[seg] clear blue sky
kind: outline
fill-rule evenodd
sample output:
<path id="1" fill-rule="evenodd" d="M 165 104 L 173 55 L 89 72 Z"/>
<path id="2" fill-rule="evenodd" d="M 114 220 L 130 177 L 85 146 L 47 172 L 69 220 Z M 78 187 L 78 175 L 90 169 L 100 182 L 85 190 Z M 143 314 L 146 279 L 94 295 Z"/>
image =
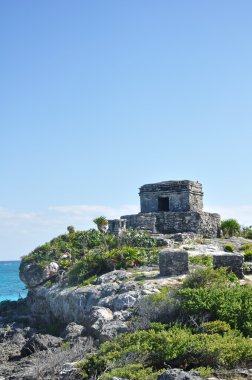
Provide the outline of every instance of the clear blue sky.
<path id="1" fill-rule="evenodd" d="M 93 217 L 101 214 L 118 217 L 121 213 L 139 211 L 138 188 L 144 184 L 163 180 L 182 179 L 197 180 L 203 184 L 206 208 L 221 213 L 222 217 L 234 216 L 244 224 L 252 224 L 252 179 L 251 174 L 252 106 L 252 2 L 248 0 L 169 1 L 165 0 L 113 0 L 87 1 L 45 0 L 41 1 L 23 0 L 1 0 L 0 5 L 0 125 L 1 129 L 0 172 L 1 177 L 0 198 L 0 259 L 13 259 L 27 253 L 37 245 L 65 231 L 67 225 L 72 224 L 81 229 L 91 226 Z"/>

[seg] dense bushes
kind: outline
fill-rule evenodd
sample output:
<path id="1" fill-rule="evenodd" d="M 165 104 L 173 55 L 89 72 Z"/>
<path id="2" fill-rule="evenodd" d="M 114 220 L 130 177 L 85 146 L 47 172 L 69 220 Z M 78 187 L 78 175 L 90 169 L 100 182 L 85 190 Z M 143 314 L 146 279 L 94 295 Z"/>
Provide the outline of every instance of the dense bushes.
<path id="1" fill-rule="evenodd" d="M 159 246 L 159 241 L 151 237 L 147 232 L 139 231 L 127 230 L 124 235 L 123 241 L 120 242 L 118 237 L 109 233 L 105 235 L 98 230 L 92 229 L 85 231 L 75 231 L 73 226 L 68 226 L 68 234 L 61 235 L 38 247 L 25 257 L 23 255 L 20 270 L 28 263 L 35 263 L 43 268 L 50 261 L 55 261 L 59 264 L 61 269 L 67 270 L 75 262 L 76 267 L 72 268 L 71 279 L 73 273 L 77 273 L 77 268 L 80 268 L 80 282 L 83 278 L 84 272 L 100 273 L 99 267 L 104 264 L 104 270 L 110 270 L 148 263 L 157 263 L 157 252 L 154 248 Z M 123 242 L 123 247 L 118 248 Z M 153 248 L 151 251 L 147 249 Z"/>
<path id="2" fill-rule="evenodd" d="M 242 235 L 243 237 L 248 239 L 252 239 L 252 226 L 248 227 L 243 227 L 242 230 Z"/>
<path id="3" fill-rule="evenodd" d="M 95 374 L 102 374 L 106 368 L 106 374 L 101 375 L 100 379 L 110 379 L 118 373 L 123 373 L 125 379 L 151 379 L 148 374 L 163 369 L 169 365 L 173 367 L 178 366 L 187 369 L 210 366 L 214 368 L 233 368 L 238 365 L 245 365 L 251 363 L 252 359 L 252 341 L 243 337 L 234 331 L 230 331 L 222 335 L 216 334 L 195 334 L 189 329 L 185 327 L 174 325 L 175 326 L 168 325 L 154 324 L 148 331 L 138 331 L 134 333 L 121 335 L 111 342 L 107 342 L 101 345 L 99 351 L 95 354 L 88 355 L 84 361 L 80 365 L 84 379 L 90 379 Z M 133 368 L 137 368 L 143 372 L 140 378 L 138 373 L 132 374 Z M 132 364 L 137 365 L 137 367 L 132 367 Z"/>
<path id="4" fill-rule="evenodd" d="M 227 322 L 232 328 L 240 330 L 243 334 L 252 336 L 252 287 L 247 285 L 240 285 L 236 277 L 232 274 L 226 274 L 225 268 L 215 270 L 207 268 L 203 268 L 196 271 L 189 275 L 185 280 L 181 288 L 176 292 L 175 297 L 177 301 L 177 315 L 180 321 L 185 323 L 189 323 L 193 321 L 198 324 L 206 320 L 210 321 L 219 320 Z"/>
<path id="5" fill-rule="evenodd" d="M 53 239 L 48 243 L 46 243 L 38 247 L 26 256 L 22 256 L 21 268 L 29 262 L 33 262 L 38 264 L 43 267 L 49 262 L 52 261 L 60 262 L 63 255 L 66 254 L 73 260 L 80 258 L 84 253 L 93 248 L 102 246 L 102 240 L 100 232 L 92 229 L 85 231 L 79 231 L 73 232 L 71 225 L 70 233 L 61 235 Z"/>
<path id="6" fill-rule="evenodd" d="M 250 250 L 245 250 L 244 253 L 244 260 L 247 261 L 252 261 L 252 249 L 248 249 Z"/>
<path id="7" fill-rule="evenodd" d="M 150 237 L 149 233 L 146 231 L 130 230 L 126 230 L 124 236 L 124 241 L 125 245 L 132 247 L 142 247 L 147 248 L 156 247 L 161 245 L 160 241 L 154 238 Z"/>
<path id="8" fill-rule="evenodd" d="M 86 254 L 78 261 L 74 264 L 72 268 L 68 271 L 69 283 L 72 285 L 80 284 L 84 280 L 91 276 L 96 275 L 100 275 L 107 272 L 111 271 L 115 269 L 124 269 L 136 266 L 151 264 L 157 263 L 158 259 L 158 250 L 154 248 L 150 249 L 146 248 L 134 248 L 125 246 L 121 248 L 103 252 L 99 251 L 90 251 Z"/>
<path id="9" fill-rule="evenodd" d="M 214 287 L 221 287 L 225 286 L 231 282 L 235 279 L 231 273 L 231 275 L 227 274 L 227 269 L 225 268 L 220 268 L 216 270 L 212 269 L 214 268 L 209 268 L 205 267 L 207 268 L 200 268 L 194 271 L 187 276 L 183 282 L 182 287 L 185 288 L 198 288 L 205 287 L 209 288 Z"/>
<path id="10" fill-rule="evenodd" d="M 230 325 L 226 322 L 217 320 L 210 322 L 202 322 L 199 328 L 199 332 L 201 332 L 209 334 L 223 334 L 231 330 L 231 329 Z"/>

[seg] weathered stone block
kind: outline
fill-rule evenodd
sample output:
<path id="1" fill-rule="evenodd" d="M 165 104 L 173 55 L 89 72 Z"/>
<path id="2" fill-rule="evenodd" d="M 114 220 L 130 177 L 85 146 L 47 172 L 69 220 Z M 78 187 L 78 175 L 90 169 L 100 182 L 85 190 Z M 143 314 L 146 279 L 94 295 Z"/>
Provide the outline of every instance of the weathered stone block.
<path id="1" fill-rule="evenodd" d="M 160 274 L 163 276 L 175 276 L 184 274 L 188 273 L 188 252 L 183 250 L 173 249 L 174 250 L 168 249 L 164 249 L 159 252 L 159 264 Z"/>
<path id="2" fill-rule="evenodd" d="M 157 183 L 152 184 L 148 184 L 141 186 L 139 196 L 140 194 L 141 210 L 142 213 L 171 211 L 172 212 L 202 211 L 203 205 L 202 197 L 203 199 L 202 185 L 197 182 L 185 180 L 180 181 L 165 181 Z"/>
<path id="3" fill-rule="evenodd" d="M 148 213 L 141 213 L 133 215 L 125 215 L 121 217 L 127 220 L 127 228 L 134 229 L 147 230 L 153 233 L 169 234 L 190 232 L 210 238 L 219 236 L 220 232 L 220 217 L 218 214 L 203 212 L 195 212 L 191 211 L 189 212 L 170 212 Z"/>
<path id="4" fill-rule="evenodd" d="M 232 271 L 238 278 L 242 278 L 244 277 L 243 268 L 244 259 L 243 255 L 240 254 L 224 253 L 220 255 L 214 255 L 213 258 L 213 266 L 214 268 L 227 267 L 229 271 Z"/>

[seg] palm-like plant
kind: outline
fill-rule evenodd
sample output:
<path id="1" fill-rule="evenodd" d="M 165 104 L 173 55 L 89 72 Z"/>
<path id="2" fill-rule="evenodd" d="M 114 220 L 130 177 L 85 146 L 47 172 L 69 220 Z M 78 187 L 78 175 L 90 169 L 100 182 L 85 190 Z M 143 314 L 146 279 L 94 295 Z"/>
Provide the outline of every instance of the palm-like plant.
<path id="1" fill-rule="evenodd" d="M 224 235 L 224 236 L 228 236 L 230 237 L 236 235 L 238 235 L 240 232 L 240 224 L 234 219 L 228 219 L 221 222 L 221 229 Z"/>
<path id="2" fill-rule="evenodd" d="M 97 225 L 97 227 L 101 234 L 103 239 L 103 241 L 106 251 L 108 251 L 108 248 L 107 243 L 105 237 L 106 232 L 107 234 L 108 228 L 108 221 L 105 216 L 101 216 L 97 218 L 92 221 Z"/>

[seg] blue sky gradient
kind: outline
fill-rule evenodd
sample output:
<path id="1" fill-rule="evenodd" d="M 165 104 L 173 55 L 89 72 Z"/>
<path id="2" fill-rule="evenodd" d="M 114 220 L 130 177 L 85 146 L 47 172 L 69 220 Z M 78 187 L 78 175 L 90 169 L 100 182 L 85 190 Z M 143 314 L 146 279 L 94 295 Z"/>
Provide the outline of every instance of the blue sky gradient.
<path id="1" fill-rule="evenodd" d="M 195 179 L 203 184 L 206 209 L 221 213 L 222 217 L 235 217 L 243 224 L 252 225 L 252 215 L 250 155 L 252 135 L 252 70 L 252 1 L 212 0 L 169 1 L 129 0 L 71 1 L 61 0 L 35 2 L 31 0 L 0 2 L 0 47 L 1 65 L 0 78 L 1 130 L 0 171 L 1 177 L 0 200 L 0 259 L 14 259 L 26 254 L 37 245 L 65 231 L 68 224 L 73 224 L 81 230 L 92 226 L 92 219 L 101 214 L 115 217 L 127 212 L 134 212 L 139 210 L 138 188 L 145 183 L 176 179 Z"/>

